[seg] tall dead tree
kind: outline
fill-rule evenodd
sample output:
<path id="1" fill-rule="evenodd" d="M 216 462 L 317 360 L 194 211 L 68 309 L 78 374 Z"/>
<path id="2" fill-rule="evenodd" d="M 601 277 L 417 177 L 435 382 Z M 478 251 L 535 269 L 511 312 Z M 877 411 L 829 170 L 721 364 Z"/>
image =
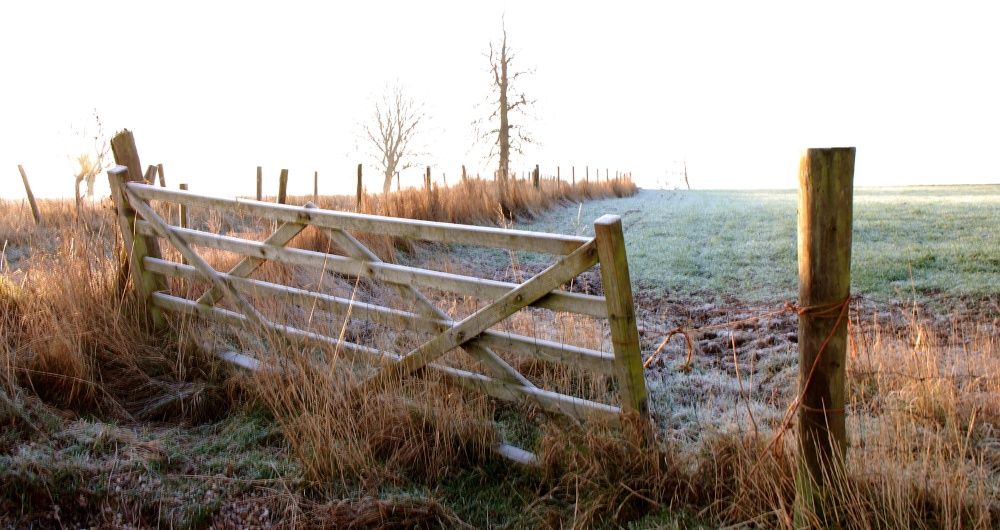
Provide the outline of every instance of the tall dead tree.
<path id="1" fill-rule="evenodd" d="M 406 95 L 401 85 L 397 84 L 391 87 L 387 86 L 380 99 L 375 101 L 371 123 L 363 125 L 363 135 L 373 149 L 373 156 L 378 162 L 384 177 L 383 193 L 388 193 L 393 178 L 398 172 L 415 166 L 420 155 L 416 145 L 415 139 L 426 116 L 422 105 Z"/>
<path id="2" fill-rule="evenodd" d="M 518 117 L 527 117 L 527 109 L 536 102 L 527 98 L 524 92 L 518 91 L 517 80 L 522 76 L 532 72 L 524 70 L 515 70 L 512 65 L 517 54 L 508 45 L 505 24 L 502 24 L 502 36 L 499 46 L 491 41 L 488 53 L 484 54 L 489 59 L 492 89 L 488 102 L 491 113 L 485 121 L 489 127 L 480 127 L 480 139 L 491 143 L 490 159 L 497 155 L 499 159 L 497 175 L 502 202 L 505 197 L 510 173 L 510 153 L 523 154 L 523 145 L 537 142 L 527 134 L 523 122 Z"/>

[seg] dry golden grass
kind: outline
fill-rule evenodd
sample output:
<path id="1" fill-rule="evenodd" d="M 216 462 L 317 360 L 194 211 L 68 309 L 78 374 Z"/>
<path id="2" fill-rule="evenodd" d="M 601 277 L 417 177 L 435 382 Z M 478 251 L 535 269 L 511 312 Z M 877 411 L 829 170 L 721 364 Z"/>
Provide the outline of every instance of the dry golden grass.
<path id="1" fill-rule="evenodd" d="M 513 509 L 515 525 L 525 527 L 617 527 L 639 519 L 645 527 L 689 525 L 790 528 L 794 494 L 794 431 L 768 449 L 776 428 L 763 420 L 759 431 L 700 426 L 695 440 L 660 433 L 655 447 L 644 447 L 642 431 L 629 423 L 619 431 L 592 424 L 585 431 L 545 419 L 529 405 L 505 405 L 461 390 L 427 372 L 358 399 L 346 390 L 373 369 L 348 362 L 333 348 L 303 353 L 272 335 L 217 327 L 179 319 L 169 337 L 151 335 L 119 267 L 117 227 L 105 202 L 84 209 L 79 218 L 70 205 L 42 200 L 44 227 L 33 227 L 30 214 L 11 201 L 0 205 L 0 235 L 19 256 L 0 267 L 0 465 L 27 457 L 31 443 L 80 435 L 64 419 L 88 413 L 116 422 L 211 421 L 232 407 L 247 409 L 263 405 L 280 428 L 282 444 L 297 460 L 302 477 L 278 477 L 287 494 L 279 505 L 302 507 L 297 521 L 304 526 L 464 526 L 459 513 L 431 496 L 386 498 L 384 492 L 437 487 L 469 469 L 484 466 L 531 482 L 533 494 Z M 850 444 L 844 477 L 835 477 L 839 509 L 813 524 L 849 528 L 992 528 L 1000 524 L 1000 355 L 995 322 L 931 320 L 908 313 L 888 315 L 891 321 L 857 321 L 848 370 L 848 424 Z M 497 214 L 490 184 L 470 181 L 445 192 L 410 191 L 366 202 L 365 209 L 446 221 L 491 222 Z M 405 351 L 421 337 L 341 318 L 316 319 L 312 313 L 262 301 L 262 311 L 281 321 L 390 350 Z M 542 311 L 523 311 L 504 328 L 527 336 L 544 336 L 595 349 L 609 350 L 604 328 L 594 320 Z M 614 404 L 614 384 L 602 377 L 500 353 L 537 384 Z M 341 296 L 395 305 L 399 299 L 374 285 L 334 278 L 317 278 L 295 268 L 270 264 L 256 274 L 257 278 L 313 288 Z M 542 458 L 537 472 L 506 468 L 492 451 L 504 427 L 498 419 L 504 413 L 541 430 L 525 438 Z M 262 240 L 271 226 L 253 220 L 194 211 L 192 221 L 220 232 L 242 232 Z M 274 371 L 245 374 L 229 371 L 206 352 L 222 348 L 254 350 Z M 0 516 L 24 490 L 42 498 L 60 478 L 58 473 L 38 473 L 32 488 L 23 472 L 0 468 L 0 476 L 19 477 L 22 490 L 0 489 Z M 475 310 L 476 300 L 440 297 L 435 301 L 458 318 Z M 559 199 L 548 182 L 549 202 L 522 199 L 517 215 L 533 215 Z M 310 229 L 294 243 L 303 248 L 332 249 L 321 235 Z M 383 238 L 364 240 L 388 261 L 401 243 Z M 223 270 L 238 258 L 224 252 L 206 252 L 209 262 Z M 470 369 L 476 365 L 456 354 L 442 361 Z M 172 282 L 174 293 L 206 288 L 202 285 Z M 136 508 L 132 520 L 149 523 L 154 515 Z"/>

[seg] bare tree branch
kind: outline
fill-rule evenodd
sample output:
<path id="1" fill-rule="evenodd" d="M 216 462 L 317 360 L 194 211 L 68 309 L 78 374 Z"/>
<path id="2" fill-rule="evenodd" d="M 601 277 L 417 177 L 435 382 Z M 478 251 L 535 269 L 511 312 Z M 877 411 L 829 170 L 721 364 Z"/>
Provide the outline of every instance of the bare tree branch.
<path id="1" fill-rule="evenodd" d="M 416 166 L 416 158 L 422 155 L 417 149 L 414 139 L 418 134 L 426 117 L 423 106 L 406 95 L 402 86 L 397 83 L 391 88 L 387 86 L 380 99 L 376 100 L 372 113 L 373 124 L 365 124 L 361 134 L 374 153 L 373 157 L 378 161 L 384 176 L 383 193 L 389 193 L 392 179 L 397 172 Z"/>
<path id="2" fill-rule="evenodd" d="M 522 145 L 537 143 L 534 139 L 525 133 L 521 123 L 512 123 L 511 119 L 512 115 L 526 116 L 526 109 L 535 104 L 536 100 L 528 99 L 524 93 L 517 91 L 515 83 L 522 76 L 533 72 L 526 70 L 513 70 L 512 64 L 517 54 L 508 47 L 505 23 L 502 23 L 502 40 L 497 44 L 491 41 L 487 52 L 483 54 L 489 61 L 489 72 L 492 79 L 492 90 L 486 101 L 492 110 L 488 117 L 473 123 L 476 128 L 479 140 L 490 143 L 490 159 L 499 154 L 498 174 L 501 181 L 501 186 L 505 186 L 510 169 L 510 159 L 511 153 L 523 154 Z M 484 128 L 484 123 L 493 124 L 498 122 L 497 126 Z"/>

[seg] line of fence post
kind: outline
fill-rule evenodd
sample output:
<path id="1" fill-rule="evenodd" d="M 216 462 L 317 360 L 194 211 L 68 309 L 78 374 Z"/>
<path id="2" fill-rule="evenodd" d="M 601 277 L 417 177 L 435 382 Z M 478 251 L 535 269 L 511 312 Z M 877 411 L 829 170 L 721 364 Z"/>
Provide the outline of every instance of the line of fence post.
<path id="1" fill-rule="evenodd" d="M 288 169 L 282 169 L 280 173 L 279 180 L 279 184 L 277 200 L 278 204 L 286 204 L 287 197 Z"/>
<path id="2" fill-rule="evenodd" d="M 359 163 L 357 166 L 357 175 L 356 198 L 356 209 L 359 213 L 362 207 L 363 191 L 362 177 L 363 169 L 363 164 Z"/>
<path id="3" fill-rule="evenodd" d="M 256 184 L 256 200 L 261 202 L 262 198 L 262 167 L 257 165 Z"/>
<path id="4" fill-rule="evenodd" d="M 845 390 L 847 331 L 849 316 L 853 202 L 853 180 L 856 149 L 852 148 L 808 149 L 801 158 L 799 171 L 798 235 L 799 295 L 799 356 L 798 461 L 796 478 L 795 525 L 806 526 L 818 515 L 822 521 L 831 499 L 835 482 L 842 476 L 846 453 Z"/>
<path id="5" fill-rule="evenodd" d="M 36 225 L 42 225 L 42 219 L 33 193 L 30 186 L 26 173 L 21 165 L 19 163 L 18 168 L 26 193 L 29 205 Z"/>

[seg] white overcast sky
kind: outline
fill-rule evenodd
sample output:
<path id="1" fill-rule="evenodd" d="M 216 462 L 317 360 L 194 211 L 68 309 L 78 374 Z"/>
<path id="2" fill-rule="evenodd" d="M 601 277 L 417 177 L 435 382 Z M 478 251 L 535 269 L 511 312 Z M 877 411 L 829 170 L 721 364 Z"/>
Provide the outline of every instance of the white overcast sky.
<path id="1" fill-rule="evenodd" d="M 490 96 L 485 51 L 499 36 L 502 13 L 519 68 L 533 70 L 521 87 L 538 102 L 527 126 L 540 143 L 514 162 L 519 170 L 540 163 L 544 174 L 587 166 L 632 171 L 640 185 L 652 187 L 686 160 L 692 185 L 700 188 L 794 187 L 800 148 L 857 145 L 856 185 L 1000 182 L 1000 29 L 1000 4 L 989 2 L 508 2 L 120 2 L 3 2 L 0 6 L 0 76 L 0 197 L 24 196 L 15 165 L 24 164 L 38 196 L 71 195 L 73 178 L 64 154 L 73 149 L 70 127 L 82 125 L 96 107 L 109 134 L 124 127 L 134 131 L 143 164 L 164 163 L 169 185 L 187 181 L 193 190 L 216 194 L 253 194 L 255 166 L 262 165 L 271 188 L 281 167 L 291 169 L 291 193 L 311 193 L 313 170 L 319 171 L 322 192 L 350 192 L 357 162 L 365 162 L 369 190 L 382 187 L 374 167 L 357 149 L 358 123 L 370 115 L 372 97 L 398 78 L 432 115 L 424 138 L 435 177 L 457 178 L 461 165 L 491 175 L 470 123 L 489 111 L 475 106 Z M 403 184 L 419 182 L 415 170 Z"/>

